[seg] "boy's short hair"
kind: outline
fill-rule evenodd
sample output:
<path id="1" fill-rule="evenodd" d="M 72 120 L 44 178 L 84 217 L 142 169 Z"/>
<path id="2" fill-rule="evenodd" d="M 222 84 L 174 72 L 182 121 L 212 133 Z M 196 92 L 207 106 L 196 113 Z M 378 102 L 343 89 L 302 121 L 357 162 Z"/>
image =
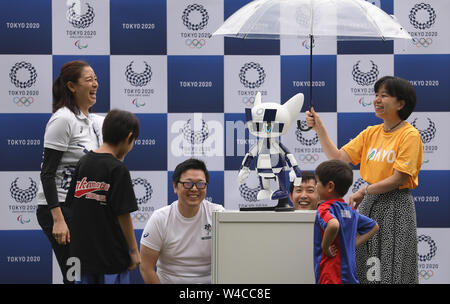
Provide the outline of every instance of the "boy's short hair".
<path id="1" fill-rule="evenodd" d="M 116 146 L 125 139 L 126 139 L 130 132 L 132 133 L 128 143 L 130 143 L 134 140 L 136 140 L 139 135 L 139 121 L 137 117 L 132 113 L 124 110 L 112 109 L 107 115 L 104 120 L 102 129 L 103 141 L 106 143 Z"/>
<path id="2" fill-rule="evenodd" d="M 174 184 L 178 183 L 180 178 L 181 174 L 190 169 L 196 169 L 201 170 L 205 173 L 206 182 L 209 183 L 209 173 L 204 162 L 201 160 L 193 158 L 191 158 L 182 162 L 177 165 L 172 176 L 172 180 Z"/>
<path id="3" fill-rule="evenodd" d="M 309 180 L 314 180 L 315 184 L 316 183 L 316 179 L 313 171 L 302 171 L 302 183 L 305 182 L 307 182 Z M 294 183 L 292 182 L 290 182 L 289 193 L 293 193 L 294 187 Z"/>
<path id="4" fill-rule="evenodd" d="M 335 185 L 335 191 L 339 196 L 343 197 L 348 191 L 353 182 L 353 174 L 352 167 L 347 163 L 343 161 L 339 160 L 329 160 L 323 162 L 316 168 L 315 173 L 318 179 L 322 185 L 326 185 L 328 182 L 333 181 Z"/>

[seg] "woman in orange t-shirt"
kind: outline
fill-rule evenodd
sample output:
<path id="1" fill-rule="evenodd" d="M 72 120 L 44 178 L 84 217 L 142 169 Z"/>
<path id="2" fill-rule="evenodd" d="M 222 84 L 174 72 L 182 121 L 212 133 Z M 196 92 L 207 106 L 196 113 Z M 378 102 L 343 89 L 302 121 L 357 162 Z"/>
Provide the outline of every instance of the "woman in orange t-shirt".
<path id="1" fill-rule="evenodd" d="M 418 283 L 417 242 L 417 232 L 416 215 L 414 201 L 409 189 L 415 189 L 418 185 L 418 175 L 422 162 L 423 151 L 421 137 L 418 131 L 406 121 L 416 106 L 416 94 L 414 89 L 408 81 L 397 77 L 385 76 L 377 81 L 374 86 L 375 91 L 374 106 L 376 116 L 383 119 L 383 124 L 368 127 L 355 138 L 339 149 L 332 143 L 318 115 L 313 108 L 307 112 L 307 124 L 315 130 L 317 134 L 324 152 L 329 159 L 339 159 L 356 165 L 360 163 L 360 170 L 361 176 L 368 184 L 349 197 L 349 204 L 358 209 L 360 213 L 377 221 L 380 227 L 379 232 L 368 242 L 357 249 L 356 254 L 358 277 L 360 283 Z"/>

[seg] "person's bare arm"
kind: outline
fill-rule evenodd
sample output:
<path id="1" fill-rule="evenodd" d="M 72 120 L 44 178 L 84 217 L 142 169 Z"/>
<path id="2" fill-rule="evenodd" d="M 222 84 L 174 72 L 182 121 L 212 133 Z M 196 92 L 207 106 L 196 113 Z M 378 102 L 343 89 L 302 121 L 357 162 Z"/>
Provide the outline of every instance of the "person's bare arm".
<path id="1" fill-rule="evenodd" d="M 396 170 L 395 169 L 393 175 L 378 182 L 361 188 L 356 192 L 352 194 L 349 198 L 349 202 L 350 206 L 352 206 L 356 209 L 362 201 L 364 197 L 367 189 L 367 194 L 379 194 L 388 192 L 397 189 L 404 184 L 407 180 L 409 176 L 405 173 Z"/>
<path id="2" fill-rule="evenodd" d="M 159 278 L 155 270 L 156 264 L 160 254 L 160 252 L 153 249 L 147 247 L 141 243 L 141 249 L 140 253 L 141 257 L 140 272 L 145 283 L 148 284 L 160 284 Z"/>
<path id="3" fill-rule="evenodd" d="M 58 244 L 65 245 L 69 243 L 70 243 L 70 232 L 68 228 L 67 224 L 64 218 L 62 211 L 60 207 L 55 207 L 50 210 L 53 220 L 53 226 L 52 233 L 56 240 Z"/>
<path id="4" fill-rule="evenodd" d="M 338 220 L 335 218 L 331 218 L 327 223 L 327 225 L 324 231 L 322 242 L 322 249 L 325 255 L 326 255 L 330 257 L 334 257 L 336 254 L 336 249 L 332 245 L 338 234 L 340 225 Z"/>
<path id="5" fill-rule="evenodd" d="M 137 268 L 140 262 L 140 257 L 135 237 L 134 230 L 131 217 L 129 213 L 126 213 L 118 216 L 118 220 L 122 230 L 124 236 L 130 250 L 130 257 L 131 261 L 128 270 L 131 271 Z"/>
<path id="6" fill-rule="evenodd" d="M 322 122 L 320 117 L 314 110 L 314 108 L 311 108 L 311 111 L 306 111 L 306 117 L 307 125 L 313 129 L 316 132 L 323 150 L 328 159 L 338 159 L 350 163 L 351 160 L 348 154 L 343 149 L 338 149 L 334 143 L 331 140 Z"/>
<path id="7" fill-rule="evenodd" d="M 379 228 L 378 224 L 375 224 L 375 225 L 370 231 L 366 233 L 361 235 L 359 234 L 357 234 L 356 238 L 355 247 L 357 248 L 361 245 L 368 241 L 379 229 Z"/>

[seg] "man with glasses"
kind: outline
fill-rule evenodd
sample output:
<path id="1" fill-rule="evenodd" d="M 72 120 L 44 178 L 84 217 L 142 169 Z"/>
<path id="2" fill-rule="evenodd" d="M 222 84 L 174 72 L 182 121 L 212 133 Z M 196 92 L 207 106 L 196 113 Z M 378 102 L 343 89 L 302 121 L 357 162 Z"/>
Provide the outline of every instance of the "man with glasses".
<path id="1" fill-rule="evenodd" d="M 140 271 L 145 283 L 194 284 L 200 283 L 211 284 L 211 254 L 212 212 L 225 210 L 222 206 L 205 200 L 209 178 L 209 173 L 203 161 L 195 159 L 189 159 L 177 165 L 172 178 L 174 192 L 179 199 L 168 206 L 156 210 L 148 221 L 142 234 L 140 251 L 141 257 Z"/>

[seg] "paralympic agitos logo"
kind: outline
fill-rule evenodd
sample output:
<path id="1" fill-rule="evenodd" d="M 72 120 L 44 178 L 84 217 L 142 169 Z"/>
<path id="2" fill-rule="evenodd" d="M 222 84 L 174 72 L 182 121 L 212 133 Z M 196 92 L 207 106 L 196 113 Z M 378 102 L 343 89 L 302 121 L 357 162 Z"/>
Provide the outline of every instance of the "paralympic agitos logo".
<path id="1" fill-rule="evenodd" d="M 417 125 L 418 125 L 418 118 L 415 118 L 411 123 L 411 125 L 415 127 L 419 132 L 421 136 L 422 140 L 424 144 L 428 144 L 431 140 L 435 138 L 436 132 L 436 126 L 434 122 L 429 118 L 427 116 L 427 119 L 428 123 L 426 128 L 424 129 L 419 129 Z"/>
<path id="2" fill-rule="evenodd" d="M 146 62 L 144 61 L 145 68 L 143 72 L 139 73 L 138 73 L 134 71 L 132 66 L 133 66 L 134 61 L 131 61 L 127 66 L 125 72 L 126 80 L 133 86 L 138 87 L 142 87 L 147 85 L 151 80 L 152 74 L 153 74 L 150 65 Z"/>
<path id="3" fill-rule="evenodd" d="M 11 183 L 10 190 L 11 196 L 16 202 L 21 203 L 30 203 L 36 196 L 38 191 L 38 187 L 36 182 L 31 178 L 29 178 L 30 182 L 30 184 L 28 188 L 24 189 L 20 187 L 19 186 L 18 181 L 19 183 L 19 177 L 18 177 Z"/>
<path id="4" fill-rule="evenodd" d="M 379 73 L 378 66 L 373 62 L 375 61 L 370 60 L 371 64 L 371 67 L 369 71 L 365 72 L 360 70 L 360 60 L 358 60 L 356 64 L 353 65 L 352 73 L 353 79 L 355 82 L 362 86 L 366 86 L 373 85 L 378 78 Z"/>
<path id="5" fill-rule="evenodd" d="M 88 8 L 86 13 L 82 14 L 81 13 L 81 8 L 78 8 L 78 11 L 75 7 L 76 3 L 75 1 L 68 9 L 66 14 L 66 18 L 70 24 L 72 24 L 73 27 L 78 28 L 84 28 L 82 29 L 89 27 L 94 21 L 95 14 L 94 11 L 93 7 L 88 3 L 86 3 L 86 4 Z"/>
<path id="6" fill-rule="evenodd" d="M 246 183 L 239 185 L 239 190 L 241 197 L 245 199 L 245 201 L 250 202 L 256 202 L 257 200 L 257 195 L 261 188 L 258 184 L 258 186 L 254 188 L 250 188 Z"/>

